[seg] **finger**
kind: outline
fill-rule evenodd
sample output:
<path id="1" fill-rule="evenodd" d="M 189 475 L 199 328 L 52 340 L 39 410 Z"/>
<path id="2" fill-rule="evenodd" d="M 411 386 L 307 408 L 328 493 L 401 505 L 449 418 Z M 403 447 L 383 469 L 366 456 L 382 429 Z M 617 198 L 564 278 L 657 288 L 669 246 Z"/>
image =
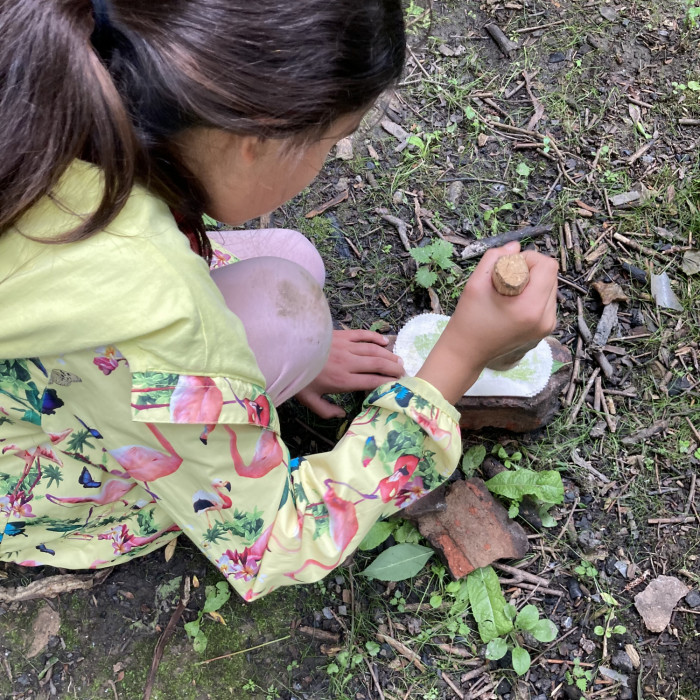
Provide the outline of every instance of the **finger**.
<path id="1" fill-rule="evenodd" d="M 319 395 L 310 392 L 297 395 L 297 399 L 304 405 L 317 415 L 324 419 L 337 418 L 341 418 L 346 415 L 345 411 L 340 407 L 328 401 Z"/>
<path id="2" fill-rule="evenodd" d="M 346 339 L 354 342 L 375 344 L 381 346 L 385 346 L 389 342 L 386 337 L 377 332 L 363 329 L 354 329 L 356 330 L 338 331 L 338 333 L 342 333 Z"/>
<path id="3" fill-rule="evenodd" d="M 352 353 L 357 356 L 382 358 L 389 361 L 399 362 L 399 357 L 385 347 L 381 347 L 373 343 L 361 342 L 363 343 L 353 343 L 350 349 Z"/>
<path id="4" fill-rule="evenodd" d="M 403 376 L 404 370 L 402 362 L 396 361 L 399 358 L 387 360 L 383 358 L 371 357 L 355 356 L 351 365 L 345 369 L 354 374 L 373 374 L 396 378 Z"/>

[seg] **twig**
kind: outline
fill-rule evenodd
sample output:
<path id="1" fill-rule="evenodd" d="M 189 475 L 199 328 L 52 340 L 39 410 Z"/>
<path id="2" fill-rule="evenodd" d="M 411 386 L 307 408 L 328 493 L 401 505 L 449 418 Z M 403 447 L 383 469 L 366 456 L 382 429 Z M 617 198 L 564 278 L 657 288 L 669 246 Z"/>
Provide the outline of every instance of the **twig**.
<path id="1" fill-rule="evenodd" d="M 557 547 L 556 546 L 566 531 L 580 500 L 578 496 L 574 499 L 574 503 L 564 525 L 563 526 L 554 541 L 553 547 Z"/>
<path id="2" fill-rule="evenodd" d="M 549 23 L 530 27 L 523 28 L 515 30 L 516 35 L 517 34 L 534 32 L 563 24 L 567 21 L 565 20 L 561 20 Z"/>
<path id="3" fill-rule="evenodd" d="M 183 589 L 178 603 L 172 615 L 155 648 L 151 666 L 144 690 L 143 700 L 150 700 L 159 665 L 161 661 L 166 645 L 174 632 L 175 628 L 188 604 L 190 596 L 190 588 L 191 582 L 190 577 L 186 575 L 183 582 Z"/>
<path id="4" fill-rule="evenodd" d="M 586 398 L 588 393 L 600 371 L 598 366 L 593 372 L 586 385 L 583 390 L 582 394 L 571 412 L 567 425 L 572 425 L 578 414 Z"/>
<path id="5" fill-rule="evenodd" d="M 71 574 L 52 576 L 35 581 L 26 586 L 22 586 L 15 588 L 0 588 L 0 603 L 9 603 L 32 600 L 42 598 L 52 598 L 64 593 L 90 589 L 103 582 L 112 570 L 108 569 L 96 575 L 83 577 Z"/>
<path id="6" fill-rule="evenodd" d="M 380 207 L 375 209 L 375 213 L 379 215 L 384 220 L 391 224 L 396 228 L 401 241 L 406 251 L 410 253 L 411 246 L 407 236 L 407 229 L 408 225 L 404 221 L 397 217 L 390 214 L 388 210 Z"/>
<path id="7" fill-rule="evenodd" d="M 664 518 L 651 518 L 647 520 L 648 524 L 658 524 L 662 525 L 669 524 L 681 524 L 695 522 L 696 520 L 696 516 L 676 516 L 678 517 Z"/>
<path id="8" fill-rule="evenodd" d="M 500 50 L 507 58 L 511 58 L 514 50 L 518 48 L 518 45 L 508 39 L 508 38 L 500 27 L 493 23 L 489 23 L 484 28 L 495 42 Z"/>
<path id="9" fill-rule="evenodd" d="M 690 428 L 699 444 L 700 444 L 700 434 L 691 421 L 689 417 L 686 416 L 686 420 Z"/>
<path id="10" fill-rule="evenodd" d="M 484 663 L 477 668 L 462 675 L 460 679 L 461 683 L 466 683 L 480 676 L 485 673 L 489 671 L 490 665 L 488 661 Z"/>
<path id="11" fill-rule="evenodd" d="M 454 683 L 444 670 L 443 670 L 441 674 L 443 679 L 452 690 L 455 694 L 460 700 L 464 700 L 465 696 Z"/>
<path id="12" fill-rule="evenodd" d="M 197 666 L 211 663 L 211 662 L 235 656 L 253 651 L 274 644 L 284 641 L 291 638 L 291 635 L 287 635 L 277 639 L 262 643 L 258 645 L 234 652 L 196 663 Z"/>
<path id="13" fill-rule="evenodd" d="M 462 259 L 471 259 L 481 255 L 491 248 L 498 247 L 513 241 L 519 241 L 527 237 L 535 237 L 549 233 L 555 228 L 551 225 L 540 225 L 538 226 L 530 226 L 519 229 L 476 241 L 468 246 L 465 247 L 462 253 Z"/>
<path id="14" fill-rule="evenodd" d="M 498 563 L 493 563 L 492 566 L 500 570 L 513 576 L 513 580 L 510 583 L 526 581 L 543 586 L 550 586 L 550 581 L 539 576 L 530 573 L 521 569 L 504 564 Z"/>
<path id="15" fill-rule="evenodd" d="M 385 698 L 373 665 L 365 656 L 365 660 L 368 667 L 378 693 L 380 700 L 385 700 Z"/>
<path id="16" fill-rule="evenodd" d="M 425 668 L 420 659 L 419 655 L 402 643 L 392 637 L 381 633 L 377 633 L 376 636 L 378 640 L 386 643 L 392 647 L 400 654 L 412 662 L 420 672 L 424 672 Z"/>

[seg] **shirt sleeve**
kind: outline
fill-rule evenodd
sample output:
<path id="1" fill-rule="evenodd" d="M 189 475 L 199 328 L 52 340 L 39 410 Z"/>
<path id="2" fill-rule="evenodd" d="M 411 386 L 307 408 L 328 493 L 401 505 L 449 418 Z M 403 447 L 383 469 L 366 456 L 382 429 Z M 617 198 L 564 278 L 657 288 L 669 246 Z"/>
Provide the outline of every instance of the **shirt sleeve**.
<path id="1" fill-rule="evenodd" d="M 461 450 L 457 411 L 430 385 L 414 377 L 380 387 L 367 398 L 362 411 L 332 451 L 292 459 L 280 436 L 277 414 L 264 391 L 227 378 L 147 373 L 133 376 L 132 410 L 136 421 L 145 422 L 153 438 L 151 446 L 128 446 L 112 451 L 112 456 L 157 499 L 158 503 L 247 601 L 254 599 L 284 585 L 318 580 L 338 565 L 356 548 L 376 521 L 403 508 L 444 481 L 456 467 Z"/>

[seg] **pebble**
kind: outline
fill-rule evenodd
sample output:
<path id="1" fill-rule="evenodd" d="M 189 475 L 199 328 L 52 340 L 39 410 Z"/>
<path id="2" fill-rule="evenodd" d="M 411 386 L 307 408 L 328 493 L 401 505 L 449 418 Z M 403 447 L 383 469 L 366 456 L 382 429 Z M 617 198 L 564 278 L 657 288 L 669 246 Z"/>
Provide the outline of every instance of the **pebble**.
<path id="1" fill-rule="evenodd" d="M 555 52 L 549 55 L 549 63 L 558 63 L 562 62 L 566 60 L 566 55 L 562 52 Z"/>
<path id="2" fill-rule="evenodd" d="M 627 562 L 619 561 L 615 561 L 615 567 L 622 577 L 627 578 L 628 566 Z"/>
<path id="3" fill-rule="evenodd" d="M 567 586 L 570 598 L 574 601 L 583 596 L 578 580 L 572 577 L 568 579 Z"/>
<path id="4" fill-rule="evenodd" d="M 597 537 L 596 537 L 592 531 L 588 529 L 584 529 L 579 535 L 579 541 L 586 553 L 594 553 L 603 542 Z"/>
<path id="5" fill-rule="evenodd" d="M 685 597 L 685 602 L 689 607 L 694 609 L 700 607 L 700 591 L 693 589 Z"/>
<path id="6" fill-rule="evenodd" d="M 620 650 L 613 654 L 611 662 L 614 668 L 626 673 L 632 673 L 634 670 L 634 666 L 632 661 L 628 654 L 624 651 Z"/>
<path id="7" fill-rule="evenodd" d="M 321 610 L 325 618 L 329 620 L 334 618 L 331 610 L 329 607 L 325 607 Z"/>
<path id="8" fill-rule="evenodd" d="M 572 617 L 568 616 L 564 618 L 563 618 L 561 622 L 562 626 L 565 630 L 570 630 L 573 626 L 573 621 Z"/>

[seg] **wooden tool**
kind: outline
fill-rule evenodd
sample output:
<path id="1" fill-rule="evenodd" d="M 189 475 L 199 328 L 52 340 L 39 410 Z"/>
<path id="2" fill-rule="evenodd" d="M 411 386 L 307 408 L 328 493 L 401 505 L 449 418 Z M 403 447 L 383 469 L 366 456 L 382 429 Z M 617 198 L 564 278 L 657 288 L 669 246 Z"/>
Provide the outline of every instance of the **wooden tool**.
<path id="1" fill-rule="evenodd" d="M 492 280 L 494 287 L 499 294 L 507 296 L 517 296 L 522 292 L 529 282 L 529 268 L 525 259 L 520 253 L 500 256 L 493 269 Z M 486 366 L 490 369 L 498 371 L 505 371 L 516 365 L 529 350 L 536 346 L 534 345 L 527 345 L 494 359 Z"/>

